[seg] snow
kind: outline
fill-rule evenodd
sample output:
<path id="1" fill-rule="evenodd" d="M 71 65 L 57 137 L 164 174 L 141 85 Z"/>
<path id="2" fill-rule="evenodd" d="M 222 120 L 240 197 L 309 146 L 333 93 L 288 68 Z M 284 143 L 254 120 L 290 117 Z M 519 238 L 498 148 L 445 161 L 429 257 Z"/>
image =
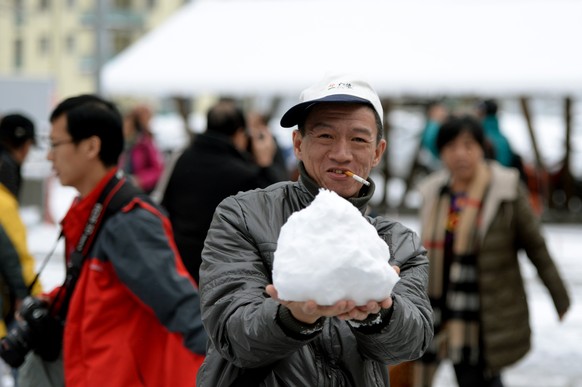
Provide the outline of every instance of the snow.
<path id="1" fill-rule="evenodd" d="M 306 208 L 292 214 L 282 228 L 278 241 L 278 247 L 274 254 L 273 275 L 273 282 L 281 299 L 292 301 L 303 301 L 314 300 L 320 305 L 331 305 L 340 300 L 353 300 L 358 305 L 364 305 L 371 300 L 381 301 L 389 297 L 394 286 L 399 278 L 395 271 L 389 264 L 390 252 L 386 243 L 379 237 L 375 228 L 365 220 L 357 208 L 334 192 L 322 189 L 311 204 Z"/>

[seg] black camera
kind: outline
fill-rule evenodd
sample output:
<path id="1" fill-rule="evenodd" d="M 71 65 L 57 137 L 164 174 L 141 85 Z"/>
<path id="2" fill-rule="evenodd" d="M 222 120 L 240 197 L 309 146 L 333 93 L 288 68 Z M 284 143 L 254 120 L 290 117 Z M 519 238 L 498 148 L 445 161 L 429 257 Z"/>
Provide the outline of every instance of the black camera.
<path id="1" fill-rule="evenodd" d="M 46 361 L 53 361 L 58 358 L 61 350 L 63 325 L 51 315 L 47 303 L 36 298 L 29 296 L 24 299 L 19 311 L 23 321 L 18 321 L 15 327 L 9 331 L 7 335 L 0 340 L 0 357 L 9 365 L 14 368 L 20 367 L 24 361 L 27 354 L 30 350 L 33 350 Z"/>

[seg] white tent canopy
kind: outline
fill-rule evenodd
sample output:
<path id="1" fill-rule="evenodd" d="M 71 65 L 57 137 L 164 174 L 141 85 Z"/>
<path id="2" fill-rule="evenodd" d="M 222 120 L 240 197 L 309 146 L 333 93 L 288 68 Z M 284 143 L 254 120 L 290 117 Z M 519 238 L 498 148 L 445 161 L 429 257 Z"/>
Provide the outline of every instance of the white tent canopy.
<path id="1" fill-rule="evenodd" d="M 420 0 L 403 1 L 387 0 L 198 0 L 187 4 L 166 22 L 106 64 L 102 73 L 102 89 L 108 95 L 194 96 L 202 94 L 255 95 L 280 95 L 297 96 L 299 91 L 329 71 L 353 71 L 364 75 L 382 96 L 466 95 L 471 94 L 506 96 L 551 94 L 560 95 L 580 95 L 582 91 L 582 50 L 578 47 L 582 34 L 582 2 L 574 0 L 440 0 L 436 1 Z"/>

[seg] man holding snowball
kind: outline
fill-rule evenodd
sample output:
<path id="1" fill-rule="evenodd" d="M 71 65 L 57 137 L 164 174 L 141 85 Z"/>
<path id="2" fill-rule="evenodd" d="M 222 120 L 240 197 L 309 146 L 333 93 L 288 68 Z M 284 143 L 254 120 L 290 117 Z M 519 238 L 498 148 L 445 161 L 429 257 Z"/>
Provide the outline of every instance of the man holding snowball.
<path id="1" fill-rule="evenodd" d="M 387 143 L 382 137 L 383 111 L 377 94 L 366 82 L 349 75 L 330 75 L 302 92 L 299 103 L 287 111 L 280 120 L 283 127 L 298 127 L 293 133 L 294 152 L 299 162 L 300 177 L 297 182 L 278 183 L 266 188 L 240 193 L 224 200 L 217 208 L 204 247 L 200 272 L 200 288 L 203 323 L 211 339 L 206 359 L 196 379 L 199 386 L 389 386 L 388 366 L 419 358 L 433 338 L 432 311 L 426 293 L 429 261 L 416 233 L 398 223 L 381 217 L 370 218 L 363 215 L 376 186 L 369 178 L 370 170 L 379 163 Z M 321 252 L 321 259 L 330 259 L 325 252 L 342 253 L 327 235 L 344 232 L 339 219 L 321 229 L 322 239 L 309 245 L 302 237 L 283 253 L 282 228 L 294 213 L 307 211 L 321 189 L 332 191 L 355 207 L 388 247 L 384 257 L 372 257 L 385 263 L 387 270 L 392 266 L 400 276 L 390 293 L 362 302 L 361 288 L 373 287 L 376 272 L 365 273 L 365 268 L 350 265 L 350 260 L 317 274 L 322 287 L 302 286 L 300 281 L 294 282 L 303 292 L 285 292 L 277 288 L 279 278 L 281 287 L 298 274 L 296 270 L 281 271 L 278 260 L 288 259 L 296 251 L 298 265 L 311 248 Z M 336 294 L 337 287 L 329 287 L 340 274 L 345 276 L 346 292 L 337 292 L 342 298 L 322 303 L 321 292 Z M 366 250 L 363 242 L 353 252 L 355 262 L 360 262 L 359 249 Z M 304 277 L 313 278 L 307 270 Z"/>

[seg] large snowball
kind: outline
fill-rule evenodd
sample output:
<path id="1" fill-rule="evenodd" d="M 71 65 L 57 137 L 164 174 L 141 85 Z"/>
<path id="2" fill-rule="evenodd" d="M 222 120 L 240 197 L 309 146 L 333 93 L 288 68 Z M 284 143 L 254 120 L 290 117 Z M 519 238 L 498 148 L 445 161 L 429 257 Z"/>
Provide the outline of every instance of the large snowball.
<path id="1" fill-rule="evenodd" d="M 322 305 L 331 305 L 340 300 L 354 300 L 357 305 L 363 305 L 372 300 L 380 301 L 389 297 L 394 286 L 399 279 L 398 275 L 388 262 L 390 254 L 387 244 L 379 237 L 375 228 L 367 222 L 357 208 L 334 192 L 322 189 L 311 204 L 306 208 L 291 215 L 281 229 L 277 249 L 274 254 L 273 273 L 273 283 L 277 290 L 281 300 L 302 301 L 313 300 Z"/>

